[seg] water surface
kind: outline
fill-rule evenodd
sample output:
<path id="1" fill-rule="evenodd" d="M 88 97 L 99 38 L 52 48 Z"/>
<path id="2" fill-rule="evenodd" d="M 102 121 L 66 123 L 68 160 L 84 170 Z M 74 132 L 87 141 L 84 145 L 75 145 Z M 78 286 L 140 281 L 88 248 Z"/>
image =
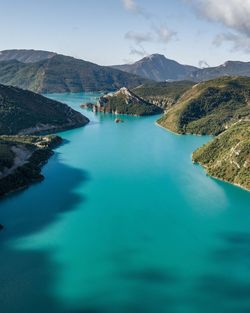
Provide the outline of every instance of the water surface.
<path id="1" fill-rule="evenodd" d="M 89 111 L 83 111 L 92 122 L 86 127 L 60 133 L 66 143 L 59 147 L 43 170 L 46 180 L 0 202 L 0 222 L 7 226 L 0 236 L 0 293 L 1 313 L 35 312 L 60 313 L 172 313 L 250 312 L 250 193 L 233 186 L 207 177 L 201 167 L 192 164 L 191 153 L 210 138 L 191 136 L 177 136 L 154 125 L 156 117 L 146 117 L 140 118 L 123 116 L 124 123 L 116 124 L 112 115 L 94 115 Z M 95 100 L 98 93 L 56 95 L 49 96 L 67 103 L 78 110 L 81 103 Z"/>

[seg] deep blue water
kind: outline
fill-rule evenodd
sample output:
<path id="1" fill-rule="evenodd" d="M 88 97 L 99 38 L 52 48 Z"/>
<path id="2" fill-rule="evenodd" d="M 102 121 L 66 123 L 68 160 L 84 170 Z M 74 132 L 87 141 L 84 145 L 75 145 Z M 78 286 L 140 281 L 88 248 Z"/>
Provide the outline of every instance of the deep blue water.
<path id="1" fill-rule="evenodd" d="M 0 221 L 7 227 L 0 235 L 0 310 L 4 313 L 72 313 L 237 313 L 250 313 L 250 193 L 232 185 L 215 180 L 207 176 L 201 167 L 192 164 L 191 153 L 198 147 L 208 141 L 209 137 L 178 136 L 161 129 L 154 124 L 157 117 L 146 117 L 140 118 L 123 116 L 124 123 L 116 124 L 112 115 L 95 115 L 88 111 L 81 111 L 91 119 L 91 123 L 86 127 L 60 133 L 66 143 L 55 150 L 55 154 L 43 169 L 45 180 L 0 202 Z M 54 98 L 67 103 L 78 110 L 81 103 L 95 100 L 96 94 L 83 94 L 49 95 Z"/>

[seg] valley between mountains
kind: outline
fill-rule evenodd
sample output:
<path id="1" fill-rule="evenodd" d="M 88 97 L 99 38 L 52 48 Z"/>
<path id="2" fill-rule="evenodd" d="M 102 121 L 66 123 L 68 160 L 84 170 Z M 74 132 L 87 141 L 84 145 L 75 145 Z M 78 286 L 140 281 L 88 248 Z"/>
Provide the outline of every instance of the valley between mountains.
<path id="1" fill-rule="evenodd" d="M 250 78 L 245 76 L 224 76 L 208 80 L 214 75 L 197 74 L 198 70 L 192 67 L 184 67 L 174 61 L 169 61 L 162 55 L 153 55 L 140 61 L 134 68 L 127 66 L 104 67 L 80 60 L 50 52 L 30 50 L 7 50 L 0 54 L 0 94 L 0 112 L 1 116 L 0 129 L 0 195 L 4 195 L 10 192 L 24 187 L 33 181 L 42 179 L 40 172 L 42 166 L 47 160 L 56 144 L 62 143 L 58 136 L 33 137 L 37 134 L 53 134 L 59 131 L 84 126 L 89 122 L 88 118 L 77 112 L 65 104 L 47 98 L 36 93 L 96 91 L 101 91 L 103 95 L 96 103 L 87 103 L 82 106 L 96 112 L 113 114 L 117 115 L 124 114 L 136 116 L 143 116 L 164 114 L 156 121 L 160 126 L 178 134 L 213 135 L 213 140 L 193 153 L 193 161 L 199 163 L 204 166 L 208 174 L 246 189 L 250 190 L 250 140 L 249 136 L 250 106 Z M 222 74 L 226 72 L 232 74 L 237 73 L 248 75 L 247 64 L 242 71 L 242 64 L 227 63 L 223 68 Z M 165 75 L 157 77 L 153 74 L 152 67 L 156 70 L 160 66 Z M 190 77 L 203 77 L 203 81 L 197 83 Z M 147 75 L 142 75 L 138 68 L 145 67 Z M 212 70 L 200 70 L 204 73 Z M 177 81 L 159 81 L 168 79 Z"/>

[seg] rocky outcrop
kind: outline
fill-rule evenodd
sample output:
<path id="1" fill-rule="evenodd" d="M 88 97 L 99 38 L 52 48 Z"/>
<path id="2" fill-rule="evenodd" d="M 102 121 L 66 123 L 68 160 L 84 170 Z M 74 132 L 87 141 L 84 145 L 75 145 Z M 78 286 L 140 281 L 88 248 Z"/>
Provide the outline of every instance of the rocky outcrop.
<path id="1" fill-rule="evenodd" d="M 0 147 L 4 147 L 0 151 L 0 197 L 1 197 L 9 193 L 26 187 L 31 183 L 35 181 L 39 181 L 44 178 L 41 174 L 41 169 L 42 167 L 53 153 L 52 149 L 61 143 L 62 139 L 58 136 L 0 136 Z M 10 152 L 10 157 L 7 164 L 3 162 L 3 152 L 5 155 Z"/>
<path id="2" fill-rule="evenodd" d="M 122 123 L 124 121 L 120 118 L 116 118 L 115 121 L 115 123 Z"/>
<path id="3" fill-rule="evenodd" d="M 157 106 L 146 101 L 139 97 L 127 88 L 124 87 L 114 93 L 105 95 L 99 98 L 99 101 L 95 104 L 91 104 L 93 105 L 88 104 L 88 108 L 92 108 L 93 112 L 99 112 L 115 114 L 123 114 L 139 116 L 148 115 L 153 115 L 162 113 L 164 110 Z"/>

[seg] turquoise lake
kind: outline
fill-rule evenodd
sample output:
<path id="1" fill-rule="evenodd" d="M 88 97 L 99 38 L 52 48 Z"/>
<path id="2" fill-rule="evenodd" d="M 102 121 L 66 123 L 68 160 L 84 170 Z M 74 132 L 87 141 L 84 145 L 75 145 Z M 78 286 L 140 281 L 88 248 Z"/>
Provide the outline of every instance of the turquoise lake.
<path id="1" fill-rule="evenodd" d="M 234 186 L 208 177 L 202 168 L 191 163 L 191 154 L 196 148 L 208 141 L 208 137 L 174 135 L 155 125 L 156 116 L 139 118 L 122 116 L 124 123 L 116 124 L 112 115 L 96 115 L 79 107 L 82 102 L 95 101 L 97 94 L 56 94 L 49 97 L 65 102 L 89 117 L 92 122 L 86 127 L 59 133 L 65 140 L 42 170 L 45 180 L 0 201 L 0 221 L 6 228 L 0 235 L 0 313 L 195 313 L 250 313 L 250 193 Z"/>

